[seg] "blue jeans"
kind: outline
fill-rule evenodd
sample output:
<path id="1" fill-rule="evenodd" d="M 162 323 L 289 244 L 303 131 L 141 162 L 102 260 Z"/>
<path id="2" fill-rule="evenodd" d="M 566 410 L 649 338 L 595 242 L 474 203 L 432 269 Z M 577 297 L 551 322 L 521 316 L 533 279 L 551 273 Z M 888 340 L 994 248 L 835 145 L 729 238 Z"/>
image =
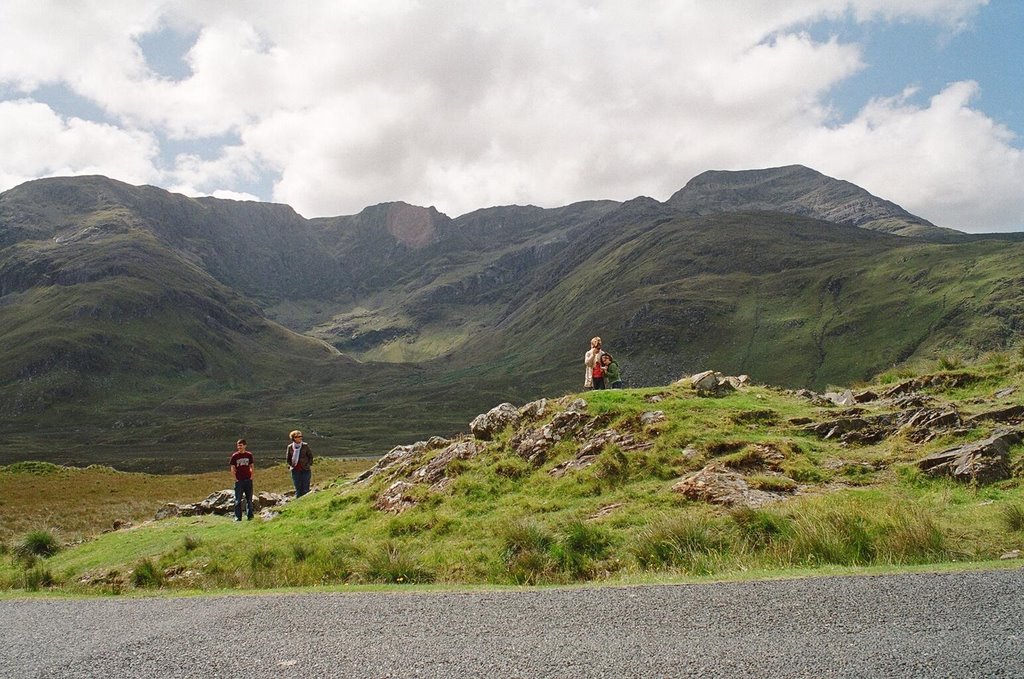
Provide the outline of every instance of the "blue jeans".
<path id="1" fill-rule="evenodd" d="M 247 518 L 253 519 L 253 479 L 235 480 L 234 490 L 235 496 L 235 507 L 234 511 L 236 519 L 241 519 L 242 513 L 242 503 L 243 495 L 247 503 Z"/>
<path id="2" fill-rule="evenodd" d="M 292 468 L 292 475 L 293 483 L 296 493 L 296 498 L 303 496 L 309 492 L 311 480 L 311 469 L 299 470 Z"/>

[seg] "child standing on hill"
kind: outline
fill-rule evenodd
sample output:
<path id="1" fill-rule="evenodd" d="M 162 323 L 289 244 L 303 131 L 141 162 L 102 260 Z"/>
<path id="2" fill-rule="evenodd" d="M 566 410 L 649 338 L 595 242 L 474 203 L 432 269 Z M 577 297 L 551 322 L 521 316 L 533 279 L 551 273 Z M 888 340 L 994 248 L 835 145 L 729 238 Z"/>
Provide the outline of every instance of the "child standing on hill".
<path id="1" fill-rule="evenodd" d="M 604 353 L 601 357 L 601 364 L 603 369 L 604 379 L 611 389 L 619 389 L 623 388 L 619 366 L 610 353 Z"/>
<path id="2" fill-rule="evenodd" d="M 236 521 L 241 521 L 242 511 L 242 502 L 243 496 L 247 502 L 247 520 L 252 520 L 254 512 L 253 497 L 254 456 L 247 448 L 246 439 L 239 439 L 236 444 L 236 450 L 230 457 L 230 467 L 234 479 L 235 505 L 234 512 Z"/>
<path id="3" fill-rule="evenodd" d="M 605 389 L 605 365 L 602 359 L 607 354 L 603 354 L 595 362 L 592 369 L 592 385 L 593 389 Z"/>

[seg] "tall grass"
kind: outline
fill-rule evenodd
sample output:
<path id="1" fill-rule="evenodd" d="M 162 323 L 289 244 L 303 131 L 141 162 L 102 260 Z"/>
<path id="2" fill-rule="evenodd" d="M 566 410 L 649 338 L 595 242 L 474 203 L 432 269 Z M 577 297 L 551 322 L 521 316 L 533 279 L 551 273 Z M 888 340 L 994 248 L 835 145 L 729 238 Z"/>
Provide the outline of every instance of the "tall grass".
<path id="1" fill-rule="evenodd" d="M 426 583 L 434 580 L 433 572 L 420 563 L 415 553 L 411 549 L 404 547 L 395 541 L 389 541 L 370 549 L 366 554 L 362 566 L 361 573 L 365 579 L 371 582 L 402 584 Z"/>
<path id="2" fill-rule="evenodd" d="M 15 547 L 15 554 L 24 559 L 35 557 L 49 557 L 59 552 L 60 546 L 56 539 L 50 532 L 43 530 L 34 530 L 24 535 Z"/>
<path id="3" fill-rule="evenodd" d="M 1000 517 L 1004 526 L 1010 531 L 1017 532 L 1024 530 L 1024 505 L 1018 504 L 1007 504 L 1002 507 L 1000 513 Z"/>
<path id="4" fill-rule="evenodd" d="M 140 560 L 130 574 L 130 581 L 135 587 L 144 588 L 151 588 L 160 587 L 164 582 L 164 574 L 152 560 L 147 558 Z"/>
<path id="5" fill-rule="evenodd" d="M 642 529 L 631 547 L 632 552 L 640 566 L 645 569 L 674 568 L 687 572 L 703 574 L 713 572 L 736 544 L 735 535 L 721 518 L 703 514 L 683 515 L 662 518 L 649 527 Z"/>

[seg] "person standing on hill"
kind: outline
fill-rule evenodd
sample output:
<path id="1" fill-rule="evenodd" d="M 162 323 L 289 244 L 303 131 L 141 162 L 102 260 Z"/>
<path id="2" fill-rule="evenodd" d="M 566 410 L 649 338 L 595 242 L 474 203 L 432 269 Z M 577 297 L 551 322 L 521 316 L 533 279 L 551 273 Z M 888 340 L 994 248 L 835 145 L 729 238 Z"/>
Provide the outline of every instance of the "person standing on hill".
<path id="1" fill-rule="evenodd" d="M 596 390 L 602 390 L 606 388 L 604 362 L 604 357 L 608 354 L 602 353 L 599 358 L 595 363 L 592 369 L 592 387 Z"/>
<path id="2" fill-rule="evenodd" d="M 239 439 L 236 444 L 236 450 L 230 457 L 230 467 L 234 480 L 235 505 L 234 509 L 235 521 L 241 521 L 243 496 L 247 503 L 247 520 L 252 520 L 254 511 L 253 500 L 254 456 L 247 448 L 246 439 Z"/>
<path id="3" fill-rule="evenodd" d="M 593 369 L 600 359 L 601 354 L 603 353 L 601 349 L 602 341 L 600 337 L 593 337 L 590 343 L 590 348 L 585 355 L 585 377 L 584 388 L 589 389 L 594 388 L 593 377 Z"/>
<path id="4" fill-rule="evenodd" d="M 610 389 L 619 389 L 623 388 L 623 383 L 621 379 L 621 375 L 619 366 L 610 353 L 603 353 L 600 362 L 603 368 L 605 382 Z"/>
<path id="5" fill-rule="evenodd" d="M 311 469 L 313 461 L 313 456 L 309 445 L 303 441 L 303 435 L 301 431 L 295 430 L 289 433 L 291 441 L 286 450 L 287 463 L 290 468 L 297 499 L 309 492 L 311 480 Z"/>

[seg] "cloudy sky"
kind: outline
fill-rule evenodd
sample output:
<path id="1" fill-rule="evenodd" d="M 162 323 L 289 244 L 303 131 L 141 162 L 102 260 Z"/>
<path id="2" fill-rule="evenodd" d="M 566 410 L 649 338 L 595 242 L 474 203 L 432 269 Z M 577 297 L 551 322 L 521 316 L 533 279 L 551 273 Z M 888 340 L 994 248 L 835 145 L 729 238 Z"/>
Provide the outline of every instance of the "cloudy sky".
<path id="1" fill-rule="evenodd" d="M 860 186 L 942 226 L 978 231 L 1024 230 L 1024 2 L 1017 0 L 447 0 L 305 0 L 293 3 L 276 0 L 0 0 L 0 190 L 43 176 L 100 173 L 135 184 L 152 184 L 187 194 L 284 202 L 307 217 L 352 214 L 369 205 L 395 200 L 434 206 L 453 217 L 477 208 L 512 203 L 550 207 L 588 199 L 627 199 L 643 194 L 663 201 L 698 173 L 711 169 L 749 169 L 799 163 Z"/>

